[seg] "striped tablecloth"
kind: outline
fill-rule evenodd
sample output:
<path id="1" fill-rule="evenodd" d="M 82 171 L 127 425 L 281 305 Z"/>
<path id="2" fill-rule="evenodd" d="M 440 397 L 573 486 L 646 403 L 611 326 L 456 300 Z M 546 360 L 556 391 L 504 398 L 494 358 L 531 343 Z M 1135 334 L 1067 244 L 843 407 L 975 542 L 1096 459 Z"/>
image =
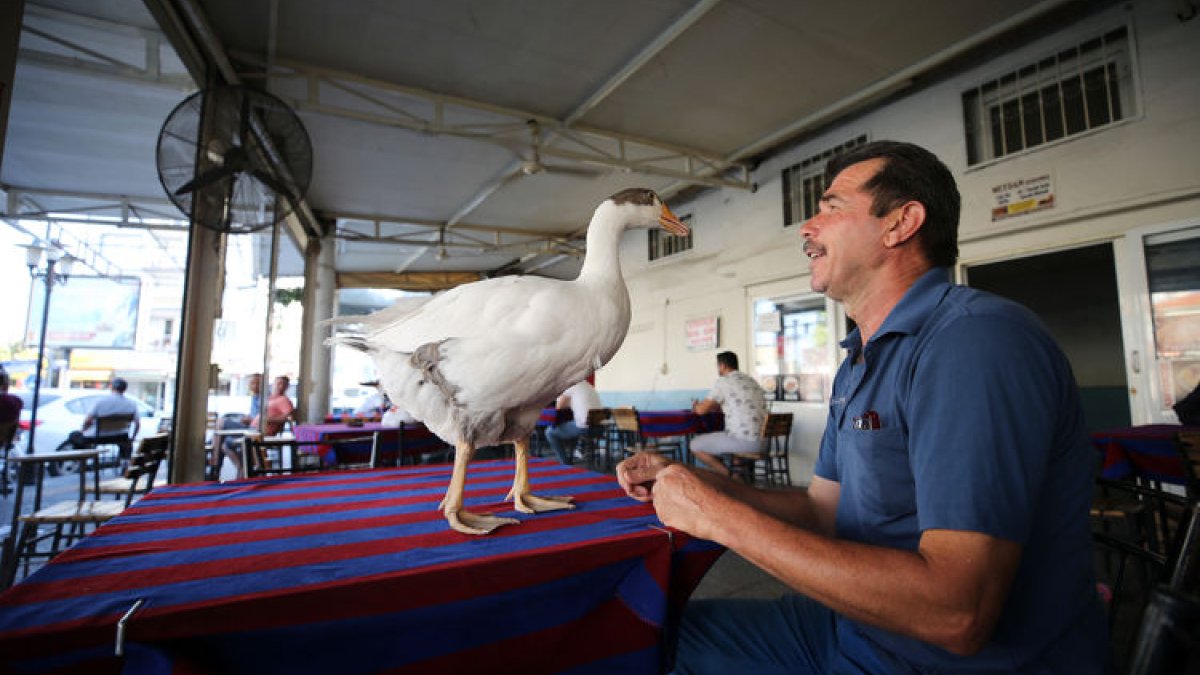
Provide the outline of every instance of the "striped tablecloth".
<path id="1" fill-rule="evenodd" d="M 575 495 L 578 509 L 532 516 L 514 513 L 503 499 L 512 483 L 512 461 L 475 462 L 468 476 L 466 505 L 477 511 L 517 516 L 523 523 L 477 538 L 449 530 L 437 507 L 449 480 L 449 465 L 287 476 L 162 487 L 0 597 L 0 653 L 9 668 L 22 672 L 147 672 L 293 673 L 302 672 L 361 673 L 384 670 L 427 673 L 545 672 L 656 673 L 664 662 L 663 638 L 685 599 L 722 549 L 663 528 L 650 507 L 625 497 L 613 478 L 546 460 L 531 461 L 531 481 L 536 492 Z M 140 600 L 145 602 L 128 620 L 124 657 L 113 656 L 117 622 Z"/>
<path id="2" fill-rule="evenodd" d="M 1153 424 L 1106 430 L 1089 434 L 1092 443 L 1102 455 L 1102 474 L 1105 478 L 1122 479 L 1137 476 L 1168 483 L 1187 484 L 1186 473 L 1177 445 L 1179 431 L 1200 429 L 1195 427 L 1167 424 Z"/>

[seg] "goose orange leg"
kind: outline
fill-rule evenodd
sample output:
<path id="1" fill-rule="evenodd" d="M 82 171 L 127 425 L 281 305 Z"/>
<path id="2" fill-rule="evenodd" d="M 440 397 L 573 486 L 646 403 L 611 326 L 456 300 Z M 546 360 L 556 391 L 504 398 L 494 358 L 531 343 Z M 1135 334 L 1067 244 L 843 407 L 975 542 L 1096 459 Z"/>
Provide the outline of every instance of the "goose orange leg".
<path id="1" fill-rule="evenodd" d="M 456 445 L 455 460 L 451 481 L 440 507 L 452 529 L 466 534 L 481 535 L 488 534 L 500 526 L 520 523 L 517 519 L 476 514 L 463 510 L 463 497 L 467 467 L 473 455 L 474 449 L 471 445 L 460 442 Z"/>
<path id="2" fill-rule="evenodd" d="M 528 455 L 528 440 L 514 442 L 515 450 L 515 470 L 513 486 L 506 498 L 513 501 L 515 509 L 523 513 L 538 513 L 548 511 L 575 508 L 572 496 L 558 495 L 543 497 L 531 494 L 529 488 L 527 463 Z"/>

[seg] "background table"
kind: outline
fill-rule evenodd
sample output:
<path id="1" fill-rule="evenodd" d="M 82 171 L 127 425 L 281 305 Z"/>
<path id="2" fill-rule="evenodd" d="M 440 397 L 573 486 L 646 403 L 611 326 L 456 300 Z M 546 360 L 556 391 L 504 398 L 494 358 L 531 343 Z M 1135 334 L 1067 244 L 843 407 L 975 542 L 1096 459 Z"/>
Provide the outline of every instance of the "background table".
<path id="1" fill-rule="evenodd" d="M 1136 476 L 1169 483 L 1183 485 L 1187 484 L 1186 472 L 1177 447 L 1177 437 L 1180 431 L 1200 431 L 1200 427 L 1165 424 L 1153 424 L 1107 430 L 1090 434 L 1092 444 L 1103 454 L 1101 473 L 1105 478 L 1117 480 Z"/>
<path id="2" fill-rule="evenodd" d="M 449 480 L 450 465 L 276 477 L 160 488 L 0 597 L 0 655 L 18 671 L 116 672 L 123 664 L 112 654 L 117 621 L 141 598 L 146 602 L 128 621 L 126 666 L 148 672 L 312 672 L 353 673 L 392 669 L 422 673 L 543 672 L 649 673 L 661 668 L 663 637 L 684 601 L 722 549 L 664 529 L 650 506 L 628 499 L 612 477 L 533 459 L 530 479 L 537 492 L 575 495 L 578 509 L 531 516 L 515 513 L 502 501 L 512 482 L 512 461 L 477 462 L 468 476 L 466 504 L 475 510 L 516 516 L 523 522 L 477 538 L 449 530 L 437 507 Z"/>
<path id="3" fill-rule="evenodd" d="M 335 447 L 324 442 L 340 438 L 349 438 L 380 432 L 380 458 L 383 463 L 396 463 L 403 464 L 405 459 L 414 459 L 423 454 L 443 449 L 448 447 L 421 423 L 407 423 L 401 428 L 384 426 L 378 422 L 366 422 L 359 426 L 353 426 L 343 423 L 309 424 L 295 425 L 293 432 L 298 442 L 315 444 L 324 465 L 363 463 L 369 460 L 371 447 L 370 441 L 342 444 Z"/>

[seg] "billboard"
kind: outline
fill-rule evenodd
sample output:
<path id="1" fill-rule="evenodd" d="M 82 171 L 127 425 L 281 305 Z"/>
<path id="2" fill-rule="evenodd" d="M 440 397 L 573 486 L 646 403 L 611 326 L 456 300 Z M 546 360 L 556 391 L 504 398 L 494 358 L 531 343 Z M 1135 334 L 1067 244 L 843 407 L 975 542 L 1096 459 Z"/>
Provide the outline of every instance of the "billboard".
<path id="1" fill-rule="evenodd" d="M 135 344 L 141 281 L 135 277 L 105 277 L 71 276 L 68 283 L 52 288 L 46 335 L 46 346 L 105 348 L 133 348 Z M 45 297 L 43 284 L 33 283 L 25 334 L 25 345 L 35 348 L 38 344 Z"/>

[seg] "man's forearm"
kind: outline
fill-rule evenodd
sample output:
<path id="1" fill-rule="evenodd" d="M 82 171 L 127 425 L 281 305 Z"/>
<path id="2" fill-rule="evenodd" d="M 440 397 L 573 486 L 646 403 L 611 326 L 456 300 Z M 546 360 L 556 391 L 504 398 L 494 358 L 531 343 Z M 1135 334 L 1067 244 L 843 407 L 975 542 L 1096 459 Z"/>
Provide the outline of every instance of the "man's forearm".
<path id="1" fill-rule="evenodd" d="M 758 489 L 732 479 L 718 476 L 710 472 L 703 472 L 704 478 L 709 480 L 718 479 L 720 489 L 730 496 L 758 510 L 794 526 L 832 536 L 832 530 L 827 531 L 824 524 L 818 516 L 818 509 L 810 498 L 808 491 L 799 489 L 779 490 L 770 490 Z"/>
<path id="2" fill-rule="evenodd" d="M 973 582 L 970 574 L 963 572 L 960 552 L 949 549 L 906 551 L 834 539 L 791 524 L 769 513 L 756 511 L 750 504 L 731 501 L 718 509 L 721 515 L 711 521 L 713 538 L 798 591 L 851 619 L 933 643 L 956 653 L 973 653 L 988 639 L 1020 552 L 1010 564 L 990 565 L 995 581 L 988 586 Z"/>

